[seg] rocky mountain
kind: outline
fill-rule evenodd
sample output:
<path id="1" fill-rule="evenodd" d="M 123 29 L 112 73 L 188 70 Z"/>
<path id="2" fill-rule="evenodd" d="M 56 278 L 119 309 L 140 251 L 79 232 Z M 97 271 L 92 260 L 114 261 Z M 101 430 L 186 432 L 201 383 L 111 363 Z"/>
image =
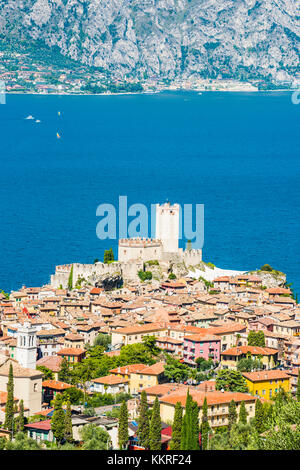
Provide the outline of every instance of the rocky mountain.
<path id="1" fill-rule="evenodd" d="M 49 46 L 57 46 L 63 55 L 91 66 L 102 67 L 117 77 L 133 76 L 140 79 L 158 77 L 172 80 L 177 77 L 188 78 L 192 76 L 218 78 L 263 78 L 272 81 L 292 81 L 299 68 L 300 2 L 294 0 L 0 0 L 0 37 L 20 41 L 42 40 Z"/>

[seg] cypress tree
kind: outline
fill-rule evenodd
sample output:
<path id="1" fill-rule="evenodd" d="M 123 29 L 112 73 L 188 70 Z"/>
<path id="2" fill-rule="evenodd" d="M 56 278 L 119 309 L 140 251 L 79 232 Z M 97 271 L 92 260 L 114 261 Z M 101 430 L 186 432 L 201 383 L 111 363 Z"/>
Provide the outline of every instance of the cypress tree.
<path id="1" fill-rule="evenodd" d="M 192 437 L 192 443 L 191 450 L 198 450 L 200 449 L 199 442 L 199 409 L 198 405 L 196 401 L 192 401 L 192 416 L 191 421 L 192 429 L 191 427 Z"/>
<path id="2" fill-rule="evenodd" d="M 263 432 L 264 430 L 264 411 L 263 406 L 260 400 L 258 399 L 257 398 L 255 405 L 255 409 L 254 426 L 257 431 L 259 434 Z"/>
<path id="3" fill-rule="evenodd" d="M 202 417 L 200 429 L 201 437 L 201 446 L 202 450 L 207 450 L 208 444 L 210 427 L 208 421 L 208 408 L 206 396 L 205 398 L 202 407 Z"/>
<path id="4" fill-rule="evenodd" d="M 160 407 L 159 402 L 157 396 L 156 398 L 153 407 L 150 425 L 149 442 L 150 446 L 150 450 L 161 450 L 161 426 Z"/>
<path id="5" fill-rule="evenodd" d="M 14 422 L 14 387 L 13 372 L 13 368 L 12 363 L 10 363 L 8 379 L 7 388 L 7 399 L 5 409 L 5 418 L 4 427 L 10 431 L 13 432 Z"/>
<path id="6" fill-rule="evenodd" d="M 230 431 L 233 425 L 236 423 L 237 419 L 236 402 L 235 404 L 234 400 L 231 400 L 228 411 L 229 411 L 228 416 L 228 430 Z"/>
<path id="7" fill-rule="evenodd" d="M 147 395 L 145 391 L 143 390 L 141 394 L 140 404 L 139 409 L 139 414 L 137 434 L 139 445 L 144 447 L 147 448 L 149 447 L 149 419 L 148 410 Z"/>
<path id="8" fill-rule="evenodd" d="M 68 280 L 68 290 L 70 290 L 71 291 L 73 287 L 73 266 L 72 264 Z"/>
<path id="9" fill-rule="evenodd" d="M 297 386 L 296 395 L 297 401 L 300 401 L 300 369 L 299 369 L 297 382 Z"/>
<path id="10" fill-rule="evenodd" d="M 70 371 L 69 369 L 69 365 L 67 361 L 66 357 L 64 357 L 61 363 L 59 372 L 58 373 L 58 380 L 60 381 L 67 382 L 68 384 Z"/>
<path id="11" fill-rule="evenodd" d="M 243 424 L 247 424 L 247 416 L 248 414 L 246 410 L 245 403 L 246 402 L 242 401 L 240 407 L 239 418 L 239 422 Z"/>
<path id="12" fill-rule="evenodd" d="M 65 414 L 63 409 L 62 408 L 62 395 L 58 393 L 56 396 L 54 403 L 54 410 L 53 415 L 51 421 L 51 428 L 53 432 L 55 438 L 58 444 L 60 444 L 64 437 L 65 433 Z"/>
<path id="13" fill-rule="evenodd" d="M 261 347 L 265 347 L 265 336 L 263 331 L 261 330 L 257 332 L 257 345 Z"/>
<path id="14" fill-rule="evenodd" d="M 25 431 L 24 430 L 24 405 L 23 400 L 20 401 L 19 412 L 18 427 L 18 431 L 21 432 Z"/>
<path id="15" fill-rule="evenodd" d="M 127 403 L 123 400 L 120 410 L 119 420 L 118 427 L 118 438 L 119 448 L 122 450 L 128 443 L 129 436 L 128 429 L 128 412 Z"/>
<path id="16" fill-rule="evenodd" d="M 67 404 L 66 412 L 64 418 L 64 436 L 67 442 L 71 443 L 72 441 L 73 443 L 73 431 L 72 427 L 71 408 L 70 402 L 68 399 Z"/>
<path id="17" fill-rule="evenodd" d="M 182 433 L 181 442 L 181 450 L 192 450 L 190 449 L 191 441 L 191 430 L 192 426 L 191 426 L 192 404 L 192 398 L 190 394 L 188 389 L 185 407 L 185 413 L 183 417 Z"/>
<path id="18" fill-rule="evenodd" d="M 180 450 L 181 448 L 181 436 L 182 428 L 183 414 L 183 410 L 180 402 L 177 402 L 175 406 L 175 410 L 174 419 L 172 427 L 172 439 L 170 443 L 170 449 L 173 450 Z"/>

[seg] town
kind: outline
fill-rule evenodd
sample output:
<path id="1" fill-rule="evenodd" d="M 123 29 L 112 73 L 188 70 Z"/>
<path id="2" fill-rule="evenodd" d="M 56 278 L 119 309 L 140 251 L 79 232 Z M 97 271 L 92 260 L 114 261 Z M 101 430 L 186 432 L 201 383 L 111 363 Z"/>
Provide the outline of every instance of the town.
<path id="1" fill-rule="evenodd" d="M 218 269 L 210 263 L 203 263 L 201 250 L 192 250 L 190 242 L 184 251 L 178 248 L 177 207 L 167 203 L 157 208 L 156 239 L 119 239 L 118 262 L 111 249 L 106 250 L 103 263 L 96 260 L 94 265 L 70 265 L 58 268 L 47 286 L 23 287 L 17 291 L 0 293 L 0 423 L 0 447 L 5 449 L 162 450 L 273 450 L 299 448 L 300 385 L 299 378 L 300 354 L 300 309 L 295 295 L 284 274 L 266 264 L 254 272 L 217 274 L 211 281 L 205 278 L 205 265 L 210 265 L 210 272 Z"/>
<path id="2" fill-rule="evenodd" d="M 300 80 L 296 77 L 293 83 L 288 82 L 268 83 L 260 77 L 255 77 L 251 80 L 246 80 L 242 78 L 225 78 L 221 76 L 214 78 L 195 76 L 183 78 L 179 77 L 171 80 L 157 76 L 148 76 L 142 79 L 138 79 L 129 75 L 125 77 L 117 77 L 107 70 L 97 67 L 90 67 L 63 56 L 60 52 L 53 48 L 51 49 L 42 44 L 37 48 L 30 44 L 13 44 L 2 41 L 0 49 L 0 79 L 5 85 L 6 93 L 53 94 L 70 94 L 74 95 L 91 94 L 101 94 L 105 95 L 125 93 L 152 93 L 181 90 L 200 92 L 205 91 L 233 91 L 250 92 L 269 89 L 298 89 Z"/>

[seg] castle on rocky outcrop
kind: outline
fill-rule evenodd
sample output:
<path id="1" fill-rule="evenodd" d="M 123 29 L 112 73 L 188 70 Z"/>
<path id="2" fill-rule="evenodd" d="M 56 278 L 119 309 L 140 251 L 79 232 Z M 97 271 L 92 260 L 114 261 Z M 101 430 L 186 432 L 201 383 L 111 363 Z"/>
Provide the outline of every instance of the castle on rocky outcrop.
<path id="1" fill-rule="evenodd" d="M 187 266 L 194 266 L 199 264 L 202 260 L 202 250 L 185 250 L 179 248 L 180 206 L 177 204 L 172 205 L 168 202 L 164 204 L 156 206 L 155 239 L 138 237 L 136 238 L 120 239 L 118 249 L 118 261 L 108 264 L 101 263 L 89 264 L 81 264 L 77 263 L 60 266 L 56 266 L 55 274 L 51 276 L 51 285 L 57 288 L 61 285 L 66 288 L 72 265 L 73 267 L 73 286 L 79 278 L 89 279 L 96 281 L 98 277 L 119 273 L 125 281 L 129 281 L 136 280 L 138 271 L 143 270 L 145 262 L 155 260 L 159 262 L 167 263 L 171 264 L 175 263 L 179 264 L 182 263 Z"/>

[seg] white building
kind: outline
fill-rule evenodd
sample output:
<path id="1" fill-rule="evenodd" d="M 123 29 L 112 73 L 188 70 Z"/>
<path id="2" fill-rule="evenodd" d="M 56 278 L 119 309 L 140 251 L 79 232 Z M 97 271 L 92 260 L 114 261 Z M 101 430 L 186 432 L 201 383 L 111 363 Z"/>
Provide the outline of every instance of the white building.
<path id="1" fill-rule="evenodd" d="M 17 337 L 17 343 L 16 358 L 20 365 L 26 368 L 32 369 L 36 370 L 36 357 L 37 353 L 36 336 L 36 328 L 32 326 L 29 322 L 25 322 L 24 325 L 18 328 Z"/>
<path id="2" fill-rule="evenodd" d="M 179 247 L 179 228 L 180 206 L 177 204 L 171 205 L 169 202 L 162 205 L 157 204 L 156 209 L 156 230 L 155 234 L 157 239 L 161 240 L 164 253 L 178 253 Z"/>

